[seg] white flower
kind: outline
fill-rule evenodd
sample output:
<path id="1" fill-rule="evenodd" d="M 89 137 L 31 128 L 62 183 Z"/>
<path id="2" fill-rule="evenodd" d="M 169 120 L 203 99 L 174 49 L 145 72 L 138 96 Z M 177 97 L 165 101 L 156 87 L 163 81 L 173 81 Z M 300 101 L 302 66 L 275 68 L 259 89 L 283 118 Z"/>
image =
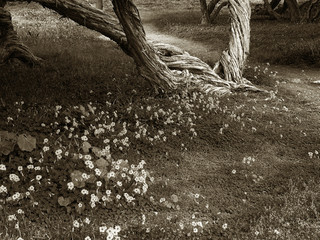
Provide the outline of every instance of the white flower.
<path id="1" fill-rule="evenodd" d="M 79 228 L 80 226 L 80 224 L 78 220 L 74 220 L 73 225 L 74 227 Z"/>
<path id="2" fill-rule="evenodd" d="M 97 168 L 95 170 L 95 174 L 98 176 L 102 175 L 101 174 L 101 170 Z"/>
<path id="3" fill-rule="evenodd" d="M 106 232 L 107 228 L 106 226 L 102 226 L 100 227 L 99 228 L 99 232 L 102 233 Z"/>
<path id="4" fill-rule="evenodd" d="M 133 190 L 135 192 L 133 193 L 140 194 L 141 192 L 139 188 L 136 188 Z"/>
<path id="5" fill-rule="evenodd" d="M 18 192 L 17 192 L 12 196 L 13 200 L 14 200 L 18 199 L 20 197 L 20 193 Z"/>
<path id="6" fill-rule="evenodd" d="M 87 136 L 82 136 L 81 139 L 83 141 L 88 141 L 88 140 Z"/>
<path id="7" fill-rule="evenodd" d="M 27 189 L 30 191 L 34 191 L 34 189 L 35 191 L 34 186 L 31 186 Z"/>
<path id="8" fill-rule="evenodd" d="M 161 203 L 165 201 L 165 198 L 161 198 L 160 200 L 160 204 Z"/>
<path id="9" fill-rule="evenodd" d="M 10 174 L 9 177 L 10 180 L 14 182 L 16 182 L 20 181 L 20 178 L 15 174 Z"/>
<path id="10" fill-rule="evenodd" d="M 18 220 L 17 219 L 15 214 L 14 214 L 12 215 L 8 215 L 8 221 Z"/>
<path id="11" fill-rule="evenodd" d="M 5 171 L 6 171 L 6 166 L 4 164 L 0 164 L 0 170 Z"/>
<path id="12" fill-rule="evenodd" d="M 86 224 L 90 224 L 90 222 L 91 222 L 89 218 L 88 217 L 84 219 L 84 221 Z"/>
<path id="13" fill-rule="evenodd" d="M 116 225 L 114 229 L 116 232 L 120 232 L 121 231 L 121 227 L 118 225 Z"/>
<path id="14" fill-rule="evenodd" d="M 224 223 L 222 226 L 222 227 L 225 231 L 228 227 L 227 223 Z"/>
<path id="15" fill-rule="evenodd" d="M 109 195 L 111 195 L 111 190 L 106 190 L 106 194 Z"/>
<path id="16" fill-rule="evenodd" d="M 22 171 L 23 169 L 23 167 L 22 166 L 18 166 L 18 171 Z"/>
<path id="17" fill-rule="evenodd" d="M 117 184 L 117 185 L 121 187 L 122 186 L 122 182 L 118 181 Z"/>
<path id="18" fill-rule="evenodd" d="M 62 151 L 63 150 L 59 149 L 55 151 L 55 153 L 57 156 L 62 154 Z"/>
<path id="19" fill-rule="evenodd" d="M 91 237 L 90 236 L 86 236 L 84 240 L 91 240 Z"/>
<path id="20" fill-rule="evenodd" d="M 97 181 L 96 184 L 99 188 L 100 187 L 102 186 L 102 182 L 101 181 Z"/>
<path id="21" fill-rule="evenodd" d="M 44 146 L 43 149 L 44 152 L 48 151 L 50 148 L 48 146 Z"/>
<path id="22" fill-rule="evenodd" d="M 197 227 L 196 229 L 195 227 L 193 230 L 194 233 L 197 233 L 198 231 Z"/>
<path id="23" fill-rule="evenodd" d="M 281 234 L 279 233 L 281 232 L 276 229 L 274 231 L 274 233 L 277 235 Z"/>
<path id="24" fill-rule="evenodd" d="M 69 182 L 68 184 L 67 182 L 68 189 L 71 190 L 74 188 L 74 183 L 73 182 Z"/>
<path id="25" fill-rule="evenodd" d="M 232 171 L 232 174 L 236 174 L 236 170 L 234 168 Z"/>
<path id="26" fill-rule="evenodd" d="M 24 211 L 22 209 L 18 209 L 17 212 L 19 214 L 24 214 Z"/>
<path id="27" fill-rule="evenodd" d="M 88 190 L 84 189 L 82 189 L 81 192 L 83 195 L 88 195 L 89 194 Z"/>
<path id="28" fill-rule="evenodd" d="M 30 169 L 34 169 L 34 165 L 27 165 L 27 169 L 32 170 Z"/>
<path id="29" fill-rule="evenodd" d="M 95 168 L 94 167 L 94 164 L 92 163 L 87 166 L 91 169 Z"/>
<path id="30" fill-rule="evenodd" d="M 40 181 L 42 178 L 42 176 L 41 175 L 37 175 L 36 178 L 36 180 Z"/>

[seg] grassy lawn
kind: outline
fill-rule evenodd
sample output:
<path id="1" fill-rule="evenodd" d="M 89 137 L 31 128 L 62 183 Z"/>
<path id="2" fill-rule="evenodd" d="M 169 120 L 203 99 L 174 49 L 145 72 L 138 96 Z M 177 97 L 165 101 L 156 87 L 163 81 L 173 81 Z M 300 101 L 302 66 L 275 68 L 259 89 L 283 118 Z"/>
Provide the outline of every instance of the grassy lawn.
<path id="1" fill-rule="evenodd" d="M 35 54 L 45 59 L 43 66 L 30 69 L 17 62 L 0 67 L 0 120 L 1 152 L 6 150 L 8 154 L 0 156 L 0 239 L 136 239 L 319 239 L 320 184 L 320 146 L 319 109 L 315 102 L 318 98 L 317 87 L 305 82 L 300 85 L 289 83 L 290 79 L 275 78 L 274 73 L 262 66 L 260 62 L 295 64 L 318 64 L 317 35 L 312 24 L 298 25 L 270 22 L 253 22 L 251 59 L 245 76 L 262 88 L 274 91 L 270 95 L 255 93 L 237 93 L 219 98 L 196 92 L 185 94 L 172 92 L 165 95 L 156 94 L 151 86 L 138 75 L 133 62 L 112 42 L 99 38 L 99 34 L 90 31 L 35 5 L 16 5 L 10 7 L 18 33 Z M 142 14 L 145 24 L 154 26 L 161 32 L 192 40 L 209 48 L 208 54 L 201 57 L 214 64 L 209 52 L 214 49 L 221 52 L 226 46 L 228 35 L 228 22 L 223 22 L 223 15 L 214 26 L 204 27 L 198 25 L 199 15 L 187 6 L 179 15 L 175 12 L 151 14 L 145 10 Z M 314 48 L 314 57 L 303 50 Z M 313 98 L 303 92 L 308 90 Z"/>

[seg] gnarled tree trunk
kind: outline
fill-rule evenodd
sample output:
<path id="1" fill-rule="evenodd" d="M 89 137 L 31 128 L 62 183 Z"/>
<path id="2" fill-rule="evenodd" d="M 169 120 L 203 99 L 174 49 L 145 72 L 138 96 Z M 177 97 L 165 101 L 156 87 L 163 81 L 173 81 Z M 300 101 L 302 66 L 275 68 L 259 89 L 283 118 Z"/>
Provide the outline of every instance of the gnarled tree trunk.
<path id="1" fill-rule="evenodd" d="M 206 92 L 228 93 L 234 89 L 244 88 L 254 90 L 259 90 L 241 78 L 243 70 L 249 49 L 249 36 L 245 36 L 250 33 L 250 9 L 249 0 L 230 0 L 230 8 L 232 20 L 230 47 L 229 51 L 225 51 L 218 65 L 221 66 L 220 72 L 212 68 L 201 60 L 174 46 L 168 44 L 147 42 L 145 37 L 145 33 L 141 23 L 139 14 L 137 9 L 131 0 L 113 0 L 114 8 L 119 19 L 115 19 L 111 14 L 98 10 L 82 1 L 74 0 L 33 0 L 44 6 L 56 11 L 62 15 L 71 19 L 82 25 L 99 32 L 113 40 L 130 56 L 134 59 L 138 69 L 142 75 L 156 85 L 161 86 L 164 90 L 187 87 L 200 89 Z"/>
<path id="2" fill-rule="evenodd" d="M 218 68 L 223 73 L 224 77 L 227 81 L 231 81 L 239 83 L 244 83 L 245 81 L 242 75 L 249 52 L 250 46 L 250 24 L 251 10 L 249 1 L 230 0 L 230 4 L 229 7 L 231 15 L 231 32 L 229 45 L 229 49 L 223 52 L 220 61 Z"/>
<path id="3" fill-rule="evenodd" d="M 114 9 L 117 15 L 119 20 L 122 25 L 127 38 L 128 45 L 128 49 L 130 54 L 133 58 L 141 75 L 150 81 L 160 86 L 165 89 L 174 89 L 177 85 L 177 80 L 165 63 L 161 61 L 154 48 L 146 42 L 145 32 L 141 23 L 140 16 L 138 11 L 134 4 L 130 1 L 124 0 L 113 0 Z"/>
<path id="4" fill-rule="evenodd" d="M 101 9 L 99 10 L 103 10 L 103 0 L 96 0 L 96 8 Z"/>
<path id="5" fill-rule="evenodd" d="M 0 64 L 3 64 L 7 62 L 11 59 L 18 59 L 23 62 L 30 66 L 33 66 L 39 64 L 41 59 L 37 57 L 30 51 L 28 47 L 23 44 L 19 39 L 13 27 L 12 20 L 10 12 L 4 9 L 6 2 L 4 1 L 0 1 Z"/>

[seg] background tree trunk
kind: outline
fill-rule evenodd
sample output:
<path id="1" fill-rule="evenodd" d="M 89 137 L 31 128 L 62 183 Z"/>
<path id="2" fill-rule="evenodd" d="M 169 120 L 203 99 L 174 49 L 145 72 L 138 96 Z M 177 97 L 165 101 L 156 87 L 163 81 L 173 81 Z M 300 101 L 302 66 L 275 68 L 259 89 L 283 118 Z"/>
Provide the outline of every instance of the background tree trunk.
<path id="1" fill-rule="evenodd" d="M 288 7 L 290 14 L 290 21 L 293 22 L 297 22 L 301 20 L 301 15 L 300 11 L 299 6 L 296 0 L 285 0 L 285 1 L 288 6 Z"/>
<path id="2" fill-rule="evenodd" d="M 228 2 L 222 2 L 214 11 L 211 17 L 210 16 L 210 20 L 211 22 L 215 21 L 215 20 L 218 16 L 223 7 L 227 6 L 228 4 Z"/>
<path id="3" fill-rule="evenodd" d="M 211 15 L 214 10 L 215 9 L 217 5 L 221 0 L 211 0 L 208 5 L 208 14 Z"/>
<path id="4" fill-rule="evenodd" d="M 3 64 L 7 62 L 11 59 L 18 59 L 31 67 L 40 63 L 41 59 L 37 57 L 30 51 L 28 47 L 23 44 L 20 41 L 14 29 L 10 12 L 4 9 L 6 2 L 4 1 L 0 1 L 0 64 Z"/>
<path id="5" fill-rule="evenodd" d="M 281 0 L 272 0 L 270 4 L 272 9 L 274 9 L 280 4 Z"/>
<path id="6" fill-rule="evenodd" d="M 206 0 L 199 0 L 200 2 L 201 11 L 202 15 L 201 20 L 201 24 L 209 24 L 210 22 L 209 14 L 210 15 L 208 12 L 208 8 Z"/>

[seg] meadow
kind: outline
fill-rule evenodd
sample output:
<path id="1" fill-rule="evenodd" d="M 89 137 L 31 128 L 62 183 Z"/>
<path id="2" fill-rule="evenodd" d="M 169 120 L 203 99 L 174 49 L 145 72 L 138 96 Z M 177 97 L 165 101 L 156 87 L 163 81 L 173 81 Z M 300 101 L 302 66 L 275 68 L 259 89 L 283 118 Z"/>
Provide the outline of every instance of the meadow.
<path id="1" fill-rule="evenodd" d="M 294 24 L 252 20 L 251 51 L 245 77 L 270 93 L 237 92 L 220 97 L 199 92 L 172 92 L 160 94 L 139 75 L 131 58 L 125 55 L 117 45 L 95 33 L 35 4 L 14 3 L 9 6 L 16 29 L 23 42 L 27 44 L 36 55 L 44 59 L 41 66 L 29 68 L 16 61 L 0 67 L 0 239 L 86 239 L 320 239 L 319 213 L 320 209 L 320 130 L 319 87 L 301 72 L 315 71 L 319 64 L 319 31 L 316 24 Z M 207 53 L 201 52 L 198 56 L 212 64 L 228 42 L 228 16 L 223 13 L 212 26 L 199 26 L 199 13 L 192 1 L 174 1 L 175 10 L 166 11 L 162 0 L 155 5 L 145 1 L 137 1 L 144 24 L 154 31 L 192 41 L 209 49 Z M 275 70 L 281 64 L 282 70 L 294 72 L 292 66 L 299 67 L 296 76 L 300 81 L 295 81 Z"/>

